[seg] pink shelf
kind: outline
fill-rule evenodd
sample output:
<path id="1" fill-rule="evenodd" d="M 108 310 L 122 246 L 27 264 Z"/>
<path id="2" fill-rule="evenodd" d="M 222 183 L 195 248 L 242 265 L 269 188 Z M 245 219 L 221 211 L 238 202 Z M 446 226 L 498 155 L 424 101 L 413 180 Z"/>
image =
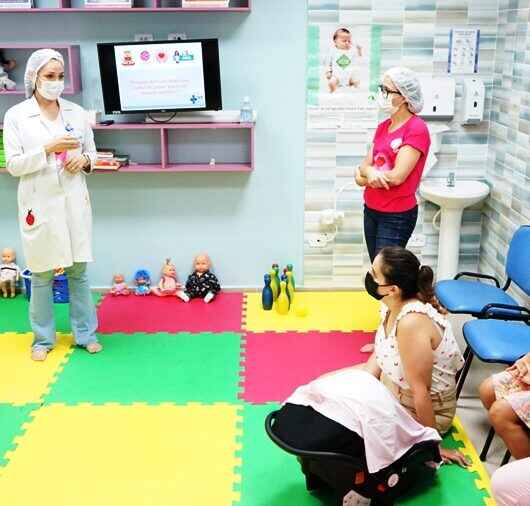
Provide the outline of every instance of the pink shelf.
<path id="1" fill-rule="evenodd" d="M 251 123 L 114 123 L 108 126 L 99 124 L 93 127 L 93 130 L 128 130 L 132 129 L 136 130 L 157 129 L 161 130 L 174 129 L 244 129 L 253 129 L 254 125 Z"/>
<path id="2" fill-rule="evenodd" d="M 118 172 L 249 172 L 253 170 L 254 164 L 254 124 L 250 123 L 115 123 L 108 126 L 98 124 L 92 128 L 97 132 L 107 131 L 148 130 L 160 130 L 161 163 L 156 165 L 132 165 L 123 167 Z M 169 153 L 168 132 L 172 130 L 225 130 L 228 129 L 248 130 L 249 156 L 250 160 L 245 163 L 216 163 L 213 167 L 206 163 L 202 164 L 174 164 L 170 161 Z M 101 171 L 107 173 L 117 171 Z"/>
<path id="3" fill-rule="evenodd" d="M 221 12 L 242 13 L 251 11 L 251 0 L 248 0 L 248 5 L 245 7 L 230 7 L 226 8 L 218 7 L 189 8 L 177 7 L 159 7 L 159 0 L 151 0 L 151 7 L 134 7 L 130 8 L 110 7 L 104 7 L 70 8 L 70 0 L 58 0 L 59 7 L 53 8 L 48 7 L 44 8 L 20 9 L 0 9 L 0 13 L 66 13 L 93 12 L 97 13 L 106 12 L 112 12 L 129 13 L 134 12 L 138 13 L 155 12 L 188 12 L 192 13 L 203 12 Z"/>
<path id="4" fill-rule="evenodd" d="M 123 167 L 118 170 L 95 170 L 99 174 L 126 173 L 167 173 L 190 172 L 251 172 L 254 168 L 254 124 L 248 123 L 166 123 L 162 124 L 144 123 L 115 123 L 109 126 L 99 125 L 93 126 L 93 131 L 119 131 L 160 130 L 161 164 L 133 164 Z M 208 163 L 171 163 L 169 156 L 168 130 L 200 130 L 214 130 L 239 129 L 248 131 L 249 155 L 250 161 L 243 163 L 217 163 L 212 166 Z M 1 169 L 0 173 L 6 173 L 5 169 Z"/>
<path id="5" fill-rule="evenodd" d="M 100 174 L 127 173 L 168 173 L 191 172 L 252 172 L 252 167 L 248 164 L 234 164 L 220 163 L 213 166 L 208 165 L 210 164 L 172 164 L 168 165 L 164 168 L 162 165 L 150 164 L 146 164 L 130 165 L 122 167 L 118 170 L 96 170 L 95 173 Z"/>
<path id="6" fill-rule="evenodd" d="M 35 50 L 45 48 L 52 47 L 62 53 L 65 58 L 65 70 L 67 74 L 67 84 L 63 93 L 66 95 L 75 95 L 81 91 L 80 60 L 80 49 L 78 45 L 74 45 L 61 43 L 2 43 L 2 49 L 9 51 L 10 50 Z M 17 89 L 13 91 L 0 91 L 0 97 L 4 95 L 24 95 L 24 89 Z M 0 13 L 7 11 L 15 10 L 17 9 L 0 9 Z M 64 54 L 66 51 L 66 58 Z"/>

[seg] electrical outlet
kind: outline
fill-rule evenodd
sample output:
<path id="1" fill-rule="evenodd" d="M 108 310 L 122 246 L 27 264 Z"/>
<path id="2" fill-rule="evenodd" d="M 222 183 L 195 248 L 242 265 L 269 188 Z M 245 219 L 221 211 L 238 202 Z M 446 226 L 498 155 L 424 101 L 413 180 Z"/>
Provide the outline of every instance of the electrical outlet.
<path id="1" fill-rule="evenodd" d="M 137 33 L 139 34 L 135 34 L 134 39 L 135 41 L 140 42 L 152 41 L 155 39 L 154 38 L 153 34 L 147 33 Z"/>
<path id="2" fill-rule="evenodd" d="M 307 238 L 307 242 L 310 247 L 315 248 L 321 248 L 326 246 L 328 242 L 328 240 L 326 236 L 326 234 L 313 234 L 312 236 Z"/>
<path id="3" fill-rule="evenodd" d="M 187 34 L 185 33 L 169 33 L 167 37 L 168 40 L 172 40 L 176 41 L 183 40 L 187 40 Z"/>
<path id="4" fill-rule="evenodd" d="M 411 247 L 415 247 L 420 248 L 425 246 L 426 242 L 426 238 L 424 234 L 413 234 L 410 238 L 407 244 Z"/>

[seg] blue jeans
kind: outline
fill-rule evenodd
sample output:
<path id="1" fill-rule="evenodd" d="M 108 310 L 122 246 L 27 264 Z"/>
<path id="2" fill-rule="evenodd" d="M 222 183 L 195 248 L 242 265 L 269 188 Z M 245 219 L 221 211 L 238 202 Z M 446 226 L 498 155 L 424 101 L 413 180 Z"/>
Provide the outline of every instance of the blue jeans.
<path id="1" fill-rule="evenodd" d="M 387 213 L 374 210 L 364 206 L 364 230 L 365 238 L 371 262 L 372 262 L 380 250 L 387 246 L 398 246 L 405 247 L 412 234 L 416 224 L 418 213 L 418 208 L 416 205 L 413 209 L 402 212 L 393 212 Z"/>
<path id="2" fill-rule="evenodd" d="M 86 263 L 76 263 L 65 269 L 68 281 L 69 297 L 69 308 L 71 328 L 76 344 L 85 347 L 89 344 L 97 341 L 96 333 L 97 325 L 97 318 L 94 304 L 91 296 Z M 52 286 L 54 277 L 53 271 L 38 273 L 33 273 L 31 281 L 30 318 L 31 326 L 34 334 L 33 349 L 43 348 L 49 350 L 53 348 L 56 338 L 56 332 L 54 315 Z"/>

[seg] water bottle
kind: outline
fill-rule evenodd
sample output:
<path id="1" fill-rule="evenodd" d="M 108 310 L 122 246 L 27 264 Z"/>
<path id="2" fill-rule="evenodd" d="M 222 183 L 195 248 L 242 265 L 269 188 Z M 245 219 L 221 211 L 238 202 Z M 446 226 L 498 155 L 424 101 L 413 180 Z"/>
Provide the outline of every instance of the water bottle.
<path id="1" fill-rule="evenodd" d="M 245 97 L 240 111 L 240 122 L 243 123 L 249 123 L 253 122 L 253 111 L 251 101 L 250 103 L 250 99 L 247 95 L 247 97 Z"/>

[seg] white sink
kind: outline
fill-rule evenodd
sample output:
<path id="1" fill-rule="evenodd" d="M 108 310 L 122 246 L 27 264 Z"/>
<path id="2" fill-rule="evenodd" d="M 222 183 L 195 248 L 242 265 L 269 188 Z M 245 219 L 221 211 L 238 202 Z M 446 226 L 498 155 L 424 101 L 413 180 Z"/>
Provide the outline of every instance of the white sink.
<path id="1" fill-rule="evenodd" d="M 463 209 L 478 203 L 485 199 L 490 191 L 489 186 L 482 182 L 476 181 L 455 181 L 455 186 L 450 187 L 445 183 L 430 181 L 426 181 L 420 184 L 419 192 L 423 198 L 440 206 L 441 215 L 437 274 L 437 280 L 452 279 L 458 271 L 460 237 Z M 436 215 L 433 224 L 436 219 Z"/>
<path id="2" fill-rule="evenodd" d="M 475 204 L 486 198 L 489 193 L 489 186 L 483 182 L 475 181 L 455 181 L 455 187 L 448 187 L 446 183 L 442 183 L 433 181 L 427 181 L 420 184 L 420 193 L 422 197 L 438 205 L 443 209 L 462 209 Z"/>

